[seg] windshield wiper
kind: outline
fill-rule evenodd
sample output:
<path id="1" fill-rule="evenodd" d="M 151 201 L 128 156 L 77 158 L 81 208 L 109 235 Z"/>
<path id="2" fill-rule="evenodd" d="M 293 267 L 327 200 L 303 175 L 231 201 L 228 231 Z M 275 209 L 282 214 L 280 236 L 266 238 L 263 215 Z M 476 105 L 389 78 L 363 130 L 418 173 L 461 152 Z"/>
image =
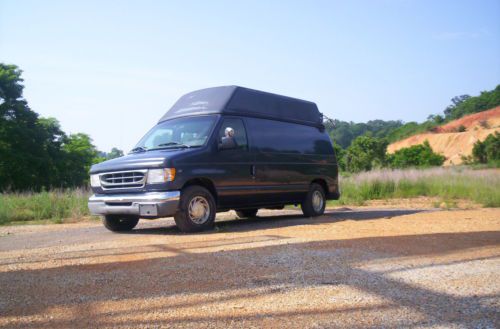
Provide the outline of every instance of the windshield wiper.
<path id="1" fill-rule="evenodd" d="M 131 150 L 130 153 L 144 152 L 147 151 L 147 148 L 140 146 L 138 147 L 136 147 Z"/>
<path id="2" fill-rule="evenodd" d="M 169 142 L 167 143 L 163 143 L 158 145 L 155 149 L 158 148 L 168 148 L 170 147 L 175 148 L 179 147 L 188 148 L 191 146 L 182 143 L 176 142 Z"/>

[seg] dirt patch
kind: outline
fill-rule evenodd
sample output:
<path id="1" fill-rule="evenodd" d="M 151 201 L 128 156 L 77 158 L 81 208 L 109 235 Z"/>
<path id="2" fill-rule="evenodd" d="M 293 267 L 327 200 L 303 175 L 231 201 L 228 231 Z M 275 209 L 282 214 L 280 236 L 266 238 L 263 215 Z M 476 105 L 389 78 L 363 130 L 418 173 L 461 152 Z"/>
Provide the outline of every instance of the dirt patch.
<path id="1" fill-rule="evenodd" d="M 344 209 L 328 210 L 326 215 L 315 219 L 303 218 L 298 211 L 261 211 L 256 220 L 236 220 L 233 213 L 220 214 L 216 231 L 191 235 L 179 233 L 171 219 L 141 222 L 136 230 L 128 234 L 113 234 L 94 222 L 0 229 L 0 274 L 0 328 L 132 327 L 136 328 L 167 327 L 262 327 L 311 328 L 338 327 L 355 328 L 378 327 L 498 327 L 500 299 L 500 209 L 482 209 L 446 211 L 418 209 Z"/>
<path id="2" fill-rule="evenodd" d="M 447 209 L 479 209 L 483 206 L 470 200 L 462 199 L 447 200 L 437 197 L 417 197 L 415 198 L 399 198 L 383 200 L 367 200 L 365 206 L 359 208 L 367 208 L 380 207 L 401 209 L 399 208 L 412 209 L 436 208 Z"/>

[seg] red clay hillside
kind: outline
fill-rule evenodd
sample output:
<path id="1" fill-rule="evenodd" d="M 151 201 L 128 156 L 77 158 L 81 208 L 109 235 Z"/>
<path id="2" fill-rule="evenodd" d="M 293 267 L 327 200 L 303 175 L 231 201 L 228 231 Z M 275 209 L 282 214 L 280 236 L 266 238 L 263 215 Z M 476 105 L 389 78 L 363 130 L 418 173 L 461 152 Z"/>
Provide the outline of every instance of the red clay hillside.
<path id="1" fill-rule="evenodd" d="M 454 165 L 462 163 L 462 156 L 466 156 L 471 155 L 473 145 L 479 140 L 483 141 L 488 135 L 500 130 L 500 105 L 492 109 L 465 116 L 441 126 L 437 127 L 431 132 L 415 135 L 393 143 L 388 146 L 388 153 L 392 153 L 403 148 L 421 144 L 427 139 L 435 152 L 442 154 L 446 157 L 445 165 Z"/>

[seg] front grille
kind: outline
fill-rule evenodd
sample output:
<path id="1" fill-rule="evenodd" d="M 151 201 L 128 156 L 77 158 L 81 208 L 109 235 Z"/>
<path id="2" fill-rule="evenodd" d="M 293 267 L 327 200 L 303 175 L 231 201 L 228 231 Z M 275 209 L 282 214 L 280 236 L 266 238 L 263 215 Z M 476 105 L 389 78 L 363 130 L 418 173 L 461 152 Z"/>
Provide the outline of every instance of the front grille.
<path id="1" fill-rule="evenodd" d="M 119 172 L 105 173 L 100 175 L 100 179 L 102 188 L 106 190 L 113 189 L 139 188 L 144 187 L 145 183 L 147 170 L 137 170 L 135 171 L 123 171 Z"/>

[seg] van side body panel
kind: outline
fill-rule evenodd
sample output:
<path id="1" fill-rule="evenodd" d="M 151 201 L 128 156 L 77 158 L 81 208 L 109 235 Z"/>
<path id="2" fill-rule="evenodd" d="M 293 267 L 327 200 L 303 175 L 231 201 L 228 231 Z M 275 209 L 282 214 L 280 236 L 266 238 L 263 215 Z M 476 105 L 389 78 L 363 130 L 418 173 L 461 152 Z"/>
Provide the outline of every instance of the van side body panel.
<path id="1" fill-rule="evenodd" d="M 273 120 L 246 117 L 222 115 L 206 148 L 197 152 L 178 153 L 169 163 L 177 169 L 176 182 L 167 187 L 180 189 L 191 179 L 207 179 L 215 185 L 217 206 L 227 209 L 257 207 L 301 203 L 304 198 L 312 181 L 323 180 L 328 188 L 327 199 L 338 199 L 338 169 L 333 148 L 327 134 L 318 128 Z M 238 118 L 244 122 L 248 144 L 248 150 L 218 150 L 218 132 L 223 128 L 222 123 L 229 118 Z M 298 138 L 311 141 L 308 143 L 297 144 L 290 143 L 290 135 L 300 134 Z"/>
<path id="2" fill-rule="evenodd" d="M 281 191 L 272 197 L 277 201 L 288 202 L 301 202 L 305 196 L 312 181 L 317 180 L 323 180 L 328 187 L 327 196 L 330 199 L 338 198 L 338 167 L 331 142 L 326 132 L 314 127 L 292 123 L 256 118 L 246 118 L 251 140 L 251 149 L 256 155 L 256 183 L 261 189 Z"/>

